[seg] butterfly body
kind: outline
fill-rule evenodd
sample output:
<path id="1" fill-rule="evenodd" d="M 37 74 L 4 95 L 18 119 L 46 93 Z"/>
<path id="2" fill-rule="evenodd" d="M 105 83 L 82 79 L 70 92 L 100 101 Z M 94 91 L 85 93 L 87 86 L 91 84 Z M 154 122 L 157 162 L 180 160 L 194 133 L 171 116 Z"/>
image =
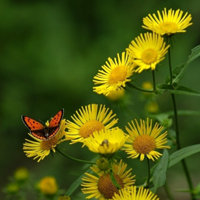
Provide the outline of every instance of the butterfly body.
<path id="1" fill-rule="evenodd" d="M 40 122 L 26 116 L 22 116 L 22 120 L 26 126 L 30 131 L 31 134 L 35 137 L 41 140 L 48 140 L 52 138 L 56 135 L 60 128 L 60 124 L 64 113 L 64 109 L 62 109 L 49 121 L 49 125 L 44 125 Z"/>

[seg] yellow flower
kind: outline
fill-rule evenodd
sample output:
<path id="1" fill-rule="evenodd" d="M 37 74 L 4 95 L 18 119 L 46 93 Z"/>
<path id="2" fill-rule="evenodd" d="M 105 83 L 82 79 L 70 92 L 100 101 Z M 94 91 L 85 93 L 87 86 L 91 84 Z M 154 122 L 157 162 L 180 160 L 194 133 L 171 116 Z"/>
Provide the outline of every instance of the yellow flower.
<path id="1" fill-rule="evenodd" d="M 56 181 L 54 177 L 46 176 L 48 177 L 43 177 L 45 178 L 41 179 L 38 185 L 38 187 L 42 194 L 43 193 L 45 195 L 53 195 L 57 193 L 58 189 L 58 187 Z"/>
<path id="2" fill-rule="evenodd" d="M 156 69 L 156 65 L 162 61 L 165 57 L 164 57 L 167 52 L 168 47 L 169 49 L 169 45 L 167 46 L 165 45 L 164 38 L 163 39 L 160 35 L 153 33 L 148 33 L 148 32 L 143 35 L 142 33 L 141 35 L 135 38 L 135 41 L 133 40 L 127 49 L 128 54 L 132 57 L 134 63 L 138 66 L 136 70 L 135 71 L 139 73 L 140 73 L 144 70 L 148 70 L 149 69 L 154 70 Z"/>
<path id="3" fill-rule="evenodd" d="M 82 142 L 96 131 L 99 131 L 103 129 L 107 129 L 111 128 L 117 123 L 118 119 L 115 119 L 116 114 L 113 114 L 113 111 L 103 105 L 98 106 L 97 104 L 89 104 L 88 106 L 82 107 L 70 118 L 72 118 L 74 122 L 67 120 L 67 130 L 68 128 L 67 137 L 69 139 L 71 139 L 72 143 L 81 142 Z"/>
<path id="4" fill-rule="evenodd" d="M 147 81 L 146 81 L 142 83 L 142 88 L 143 88 L 147 90 L 152 90 L 153 88 L 153 86 L 151 82 Z"/>
<path id="5" fill-rule="evenodd" d="M 26 180 L 29 176 L 29 173 L 27 169 L 28 168 L 22 167 L 18 168 L 14 173 L 14 178 L 18 181 L 22 181 Z"/>
<path id="6" fill-rule="evenodd" d="M 135 66 L 130 60 L 129 56 L 124 52 L 123 52 L 121 57 L 121 59 L 119 54 L 117 54 L 117 58 L 113 58 L 115 59 L 113 60 L 109 57 L 108 60 L 105 65 L 101 66 L 103 70 L 99 70 L 98 74 L 94 77 L 93 81 L 95 85 L 99 85 L 94 87 L 93 86 L 93 91 L 99 94 L 104 94 L 106 97 L 111 91 L 115 91 L 126 87 L 126 83 L 131 81 L 130 77 L 131 77 L 134 71 L 134 66 Z"/>
<path id="7" fill-rule="evenodd" d="M 175 11 L 171 9 L 167 11 L 165 7 L 163 11 L 162 12 L 162 16 L 161 13 L 158 11 L 157 10 L 158 18 L 154 13 L 153 16 L 149 14 L 147 17 L 143 18 L 143 24 L 145 25 L 141 26 L 146 29 L 150 30 L 158 34 L 163 35 L 171 35 L 176 33 L 185 32 L 187 31 L 185 29 L 189 26 L 193 24 L 190 22 L 192 19 L 191 15 L 186 12 L 184 16 L 183 15 L 183 11 L 182 11 L 179 9 Z"/>
<path id="8" fill-rule="evenodd" d="M 9 183 L 6 187 L 6 192 L 10 194 L 15 194 L 19 192 L 20 188 L 18 184 L 14 182 L 13 183 Z"/>
<path id="9" fill-rule="evenodd" d="M 115 194 L 113 198 L 113 200 L 159 200 L 159 198 L 152 192 L 148 189 L 144 189 L 143 187 L 139 187 L 138 191 L 137 192 L 136 186 L 132 186 L 128 188 L 125 188 L 119 191 L 119 194 Z"/>
<path id="10" fill-rule="evenodd" d="M 68 196 L 61 196 L 57 199 L 60 200 L 70 200 L 72 199 Z"/>
<path id="11" fill-rule="evenodd" d="M 68 140 L 65 137 L 66 131 L 65 133 L 66 126 L 66 122 L 64 118 L 61 122 L 59 131 L 58 132 L 53 138 L 44 141 L 36 138 L 29 133 L 29 135 L 35 140 L 32 140 L 26 139 L 26 141 L 23 145 L 23 150 L 27 157 L 35 157 L 32 159 L 38 159 L 38 162 L 42 160 L 47 156 L 48 156 L 51 150 L 54 152 L 56 151 L 55 148 L 56 146 L 62 142 Z"/>
<path id="12" fill-rule="evenodd" d="M 120 189 L 114 184 L 111 178 L 111 172 L 108 172 L 104 173 L 104 172 L 99 170 L 99 169 L 95 164 L 92 168 L 91 166 L 92 171 L 97 175 L 88 174 L 90 173 L 85 173 L 85 176 L 82 178 L 83 182 L 81 185 L 82 187 L 82 192 L 89 195 L 85 198 L 87 199 L 96 198 L 100 200 L 112 199 L 115 193 L 117 193 L 118 194 Z M 126 172 L 127 164 L 122 163 L 122 159 L 119 164 L 113 163 L 112 168 L 112 170 L 110 170 L 114 173 L 112 175 L 116 182 L 120 188 L 125 188 L 130 186 L 134 184 L 135 182 L 134 178 L 135 176 L 131 174 L 131 172 L 132 168 L 127 171 Z"/>
<path id="13" fill-rule="evenodd" d="M 110 92 L 106 97 L 110 100 L 112 101 L 116 101 L 122 98 L 125 94 L 125 89 L 118 89 L 120 90 L 115 90 Z"/>
<path id="14" fill-rule="evenodd" d="M 158 113 L 159 109 L 158 103 L 155 101 L 151 101 L 147 103 L 145 107 L 145 109 L 148 111 L 146 112 L 153 113 Z"/>
<path id="15" fill-rule="evenodd" d="M 84 140 L 84 144 L 89 148 L 89 150 L 95 153 L 104 154 L 112 154 L 119 150 L 124 144 L 128 136 L 120 129 L 118 128 L 111 128 L 113 129 L 102 130 L 98 132 L 94 132 L 92 136 L 89 137 Z"/>
<path id="16" fill-rule="evenodd" d="M 144 159 L 146 155 L 148 159 L 150 159 L 154 161 L 154 159 L 158 159 L 162 154 L 156 151 L 156 149 L 162 149 L 171 148 L 168 146 L 163 145 L 167 143 L 167 132 L 165 132 L 161 134 L 163 128 L 161 125 L 160 127 L 158 123 L 155 123 L 154 127 L 152 127 L 152 120 L 149 121 L 148 117 L 146 122 L 146 124 L 144 120 L 140 120 L 140 126 L 136 119 L 135 122 L 136 126 L 132 120 L 131 123 L 128 123 L 129 127 L 125 127 L 130 136 L 127 140 L 127 143 L 124 145 L 123 150 L 125 150 L 128 155 L 129 153 L 129 158 L 133 158 L 132 159 L 136 158 L 140 156 L 140 161 L 141 161 L 145 160 Z"/>

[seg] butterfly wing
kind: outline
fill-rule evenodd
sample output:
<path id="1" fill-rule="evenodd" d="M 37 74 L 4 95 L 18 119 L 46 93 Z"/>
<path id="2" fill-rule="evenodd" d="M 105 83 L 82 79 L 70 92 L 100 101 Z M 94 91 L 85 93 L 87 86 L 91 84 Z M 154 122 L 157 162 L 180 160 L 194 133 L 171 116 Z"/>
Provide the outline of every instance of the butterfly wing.
<path id="1" fill-rule="evenodd" d="M 30 131 L 31 134 L 35 137 L 42 140 L 46 140 L 46 137 L 44 135 L 45 126 L 41 123 L 33 119 L 26 116 L 22 116 L 22 120 L 26 126 Z"/>
<path id="2" fill-rule="evenodd" d="M 27 127 L 30 131 L 31 134 L 35 137 L 42 140 L 48 140 L 55 136 L 57 132 L 58 132 L 60 127 L 60 123 L 62 119 L 64 113 L 64 109 L 62 109 L 50 120 L 49 125 L 49 126 L 44 125 L 41 123 L 33 119 L 26 116 L 22 116 L 22 120 Z"/>
<path id="3" fill-rule="evenodd" d="M 49 139 L 55 136 L 57 132 L 58 132 L 60 128 L 60 124 L 64 114 L 64 109 L 62 109 L 52 118 L 51 119 L 49 123 L 48 132 L 49 136 L 48 137 Z"/>

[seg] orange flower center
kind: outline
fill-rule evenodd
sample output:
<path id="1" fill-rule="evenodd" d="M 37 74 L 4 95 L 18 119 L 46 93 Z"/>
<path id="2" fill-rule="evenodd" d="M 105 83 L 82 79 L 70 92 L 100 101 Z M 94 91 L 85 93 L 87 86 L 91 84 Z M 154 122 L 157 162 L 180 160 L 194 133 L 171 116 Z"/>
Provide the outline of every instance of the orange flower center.
<path id="1" fill-rule="evenodd" d="M 42 150 L 51 150 L 54 146 L 55 148 L 58 142 L 58 138 L 57 137 L 53 137 L 52 139 L 44 141 L 41 141 L 41 142 L 40 146 Z"/>
<path id="2" fill-rule="evenodd" d="M 99 179 L 98 185 L 98 189 L 102 195 L 103 195 L 105 199 L 111 199 L 114 195 L 116 193 L 118 194 L 119 193 L 118 190 L 119 190 L 113 183 L 111 179 L 109 174 L 106 174 L 102 175 Z M 116 181 L 120 186 L 120 188 L 123 188 L 124 186 L 121 178 L 116 174 L 114 174 L 114 177 Z"/>
<path id="3" fill-rule="evenodd" d="M 118 84 L 116 83 L 125 81 L 127 74 L 127 67 L 125 66 L 118 66 L 113 69 L 112 70 L 110 74 L 108 82 L 112 85 L 113 84 Z"/>
<path id="4" fill-rule="evenodd" d="M 169 34 L 176 33 L 178 29 L 178 27 L 176 23 L 170 22 L 163 22 L 159 24 L 159 29 L 160 29 L 165 33 L 169 35 Z"/>
<path id="5" fill-rule="evenodd" d="M 93 134 L 95 131 L 99 131 L 103 129 L 104 129 L 104 125 L 100 122 L 96 120 L 92 120 L 85 122 L 80 128 L 79 133 L 81 137 L 86 138 Z"/>
<path id="6" fill-rule="evenodd" d="M 133 143 L 133 147 L 136 152 L 140 154 L 147 154 L 154 150 L 155 150 L 156 146 L 155 140 L 152 136 L 148 135 L 140 135 L 138 136 L 137 136 Z"/>
<path id="7" fill-rule="evenodd" d="M 148 49 L 143 52 L 141 57 L 143 62 L 147 64 L 151 64 L 155 62 L 157 59 L 157 51 L 153 49 L 150 48 Z"/>

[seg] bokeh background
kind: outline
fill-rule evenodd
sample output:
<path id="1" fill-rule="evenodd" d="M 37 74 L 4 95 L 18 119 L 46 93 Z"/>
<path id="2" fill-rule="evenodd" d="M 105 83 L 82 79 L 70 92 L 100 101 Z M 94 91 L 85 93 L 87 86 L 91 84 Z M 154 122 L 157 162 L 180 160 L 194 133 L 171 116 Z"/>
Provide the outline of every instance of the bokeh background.
<path id="1" fill-rule="evenodd" d="M 25 156 L 22 149 L 25 138 L 29 138 L 28 131 L 21 120 L 21 114 L 45 121 L 55 114 L 60 108 L 65 108 L 65 118 L 69 119 L 80 107 L 93 103 L 104 104 L 115 111 L 119 119 L 119 126 L 124 127 L 132 118 L 144 118 L 144 105 L 138 91 L 133 91 L 129 97 L 128 108 L 120 107 L 103 96 L 95 94 L 92 90 L 93 84 L 92 79 L 108 57 L 114 58 L 117 53 L 123 52 L 130 42 L 141 33 L 147 32 L 142 27 L 142 18 L 150 13 L 154 13 L 158 10 L 163 10 L 163 7 L 183 10 L 192 14 L 193 25 L 188 28 L 186 33 L 177 35 L 172 54 L 172 62 L 174 67 L 186 61 L 192 49 L 200 43 L 200 31 L 199 27 L 200 9 L 200 0 L 180 1 L 149 0 L 137 1 L 132 0 L 120 1 L 109 0 L 111 1 L 51 0 L 0 0 L 0 110 L 0 188 L 5 187 L 9 178 L 17 168 L 22 166 L 27 168 L 37 181 L 45 175 L 55 176 L 60 188 L 67 190 L 74 180 L 80 176 L 86 169 L 78 163 L 57 155 L 47 157 L 39 163 Z M 179 116 L 182 147 L 199 143 L 200 120 L 198 115 L 194 116 Z M 177 199 L 189 199 L 188 193 L 181 193 L 177 190 L 187 188 L 181 164 L 178 164 L 169 170 L 167 175 L 169 187 Z M 200 60 L 198 59 L 191 64 L 180 84 L 200 91 L 199 77 L 200 71 Z M 182 109 L 200 111 L 200 97 L 177 95 L 178 109 Z M 200 169 L 199 154 L 186 159 L 192 175 L 194 186 L 200 182 Z M 76 157 L 90 160 L 92 155 L 86 148 L 81 149 L 81 145 L 66 145 L 66 149 L 69 154 Z M 146 175 L 146 164 L 141 165 L 138 160 L 130 160 L 129 163 L 138 178 L 138 184 Z M 172 105 L 169 92 L 157 98 L 161 113 L 172 109 Z M 156 72 L 156 83 L 163 83 L 168 72 L 167 63 L 164 59 Z M 148 71 L 135 78 L 135 82 L 140 85 L 145 81 L 151 81 L 151 73 Z M 83 199 L 86 197 L 81 195 L 79 187 L 71 199 Z M 161 187 L 158 192 L 160 199 L 167 199 L 165 192 Z M 4 193 L 0 193 L 0 199 L 4 199 Z M 130 114 L 126 110 L 131 110 Z M 32 199 L 30 195 L 28 199 Z"/>

